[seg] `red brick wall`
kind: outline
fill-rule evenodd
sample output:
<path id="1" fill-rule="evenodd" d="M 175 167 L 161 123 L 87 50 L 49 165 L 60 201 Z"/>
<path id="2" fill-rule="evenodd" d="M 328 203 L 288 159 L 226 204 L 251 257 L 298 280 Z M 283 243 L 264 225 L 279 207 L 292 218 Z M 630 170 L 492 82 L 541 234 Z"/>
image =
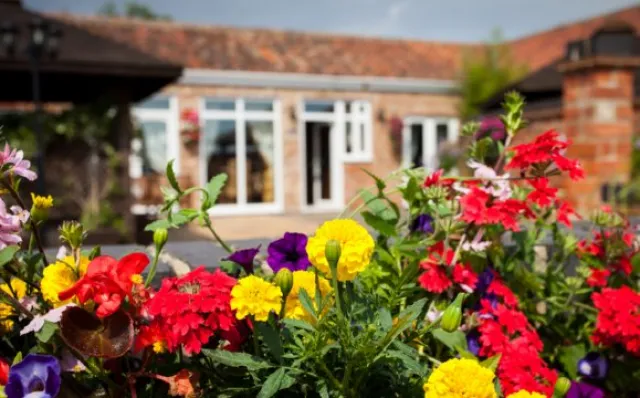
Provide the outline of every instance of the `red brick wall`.
<path id="1" fill-rule="evenodd" d="M 458 97 L 451 95 L 380 93 L 360 92 L 304 91 L 292 90 L 174 85 L 165 88 L 164 93 L 177 96 L 180 110 L 187 108 L 198 108 L 200 99 L 204 96 L 221 96 L 234 98 L 243 97 L 271 97 L 280 99 L 282 106 L 284 168 L 285 212 L 299 212 L 301 205 L 301 172 L 297 122 L 290 117 L 291 109 L 296 109 L 297 104 L 303 99 L 366 100 L 372 103 L 374 160 L 367 163 L 344 163 L 345 205 L 361 188 L 371 186 L 374 182 L 360 169 L 363 168 L 383 178 L 400 166 L 400 160 L 393 154 L 388 121 L 394 116 L 402 118 L 406 116 L 432 116 L 455 117 L 457 113 Z M 191 177 L 194 182 L 199 182 L 197 150 L 187 150 L 184 146 L 181 150 L 181 172 Z M 385 115 L 386 121 L 379 121 L 378 116 L 381 111 Z"/>
<path id="2" fill-rule="evenodd" d="M 628 181 L 630 173 L 630 162 L 632 147 L 632 137 L 634 129 L 633 94 L 634 73 L 632 69 L 600 68 L 602 69 L 586 69 L 565 72 L 563 84 L 563 101 L 566 135 L 574 142 L 566 155 L 580 159 L 585 169 L 586 178 L 580 182 L 564 183 L 568 198 L 577 204 L 578 210 L 589 210 L 601 204 L 601 186 L 606 183 L 622 183 Z"/>

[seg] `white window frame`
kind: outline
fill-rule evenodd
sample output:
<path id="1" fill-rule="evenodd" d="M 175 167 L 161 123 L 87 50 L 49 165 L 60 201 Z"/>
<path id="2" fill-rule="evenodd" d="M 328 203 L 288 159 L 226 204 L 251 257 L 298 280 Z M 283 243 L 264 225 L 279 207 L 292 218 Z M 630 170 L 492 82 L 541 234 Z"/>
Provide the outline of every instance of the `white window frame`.
<path id="1" fill-rule="evenodd" d="M 422 131 L 423 137 L 422 142 L 423 164 L 427 172 L 434 172 L 439 166 L 439 160 L 437 156 L 437 131 L 436 126 L 439 124 L 447 124 L 448 130 L 447 141 L 451 143 L 457 143 L 459 134 L 459 119 L 452 117 L 428 116 L 409 116 L 404 118 L 403 123 L 403 132 L 402 137 L 403 141 L 402 150 L 402 164 L 403 168 L 407 168 L 411 166 L 411 125 L 422 124 Z"/>
<path id="2" fill-rule="evenodd" d="M 198 150 L 199 166 L 199 180 L 203 187 L 207 182 L 207 161 L 204 151 L 204 128 L 207 120 L 235 120 L 236 134 L 235 138 L 236 146 L 237 202 L 230 204 L 217 204 L 208 212 L 212 215 L 223 216 L 269 214 L 276 214 L 284 212 L 283 165 L 283 138 L 281 117 L 282 113 L 281 100 L 272 98 L 258 98 L 248 97 L 244 98 L 207 96 L 200 99 L 199 112 L 202 132 Z M 247 203 L 246 149 L 246 121 L 269 121 L 273 122 L 274 158 L 274 203 Z M 235 105 L 235 110 L 206 110 L 206 99 L 234 101 Z M 252 100 L 269 101 L 273 104 L 273 111 L 245 111 L 245 103 Z M 239 155 L 245 153 L 244 157 Z"/>
<path id="3" fill-rule="evenodd" d="M 169 108 L 165 109 L 155 109 L 132 107 L 132 116 L 141 123 L 148 121 L 160 121 L 165 123 L 167 127 L 167 153 L 166 155 L 167 161 L 174 159 L 174 171 L 176 175 L 180 175 L 180 149 L 179 116 L 178 99 L 174 96 L 169 97 L 161 95 L 155 98 L 168 98 L 169 102 Z M 133 178 L 144 177 L 140 164 L 140 170 L 130 170 L 130 176 Z"/>
<path id="4" fill-rule="evenodd" d="M 362 100 L 354 100 L 356 101 L 342 101 L 346 105 L 347 102 L 351 103 L 351 112 L 344 115 L 346 122 L 351 124 L 351 144 L 352 152 L 348 153 L 345 145 L 343 156 L 344 163 L 368 163 L 373 161 L 373 119 L 371 102 Z M 362 138 L 366 140 L 362 144 Z M 346 133 L 346 124 L 345 126 L 345 135 Z M 362 112 L 359 108 L 363 108 Z"/>

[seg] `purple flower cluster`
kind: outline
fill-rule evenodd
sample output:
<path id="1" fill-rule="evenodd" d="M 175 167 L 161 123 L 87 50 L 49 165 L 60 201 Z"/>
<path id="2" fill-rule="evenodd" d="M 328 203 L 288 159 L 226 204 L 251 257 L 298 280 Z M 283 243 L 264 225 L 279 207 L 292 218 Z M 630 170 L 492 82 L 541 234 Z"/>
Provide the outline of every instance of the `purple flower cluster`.
<path id="1" fill-rule="evenodd" d="M 506 137 L 506 133 L 504 125 L 500 119 L 494 115 L 490 117 L 486 117 L 481 120 L 479 129 L 476 133 L 474 137 L 477 140 L 487 137 L 491 137 L 494 141 L 503 141 Z"/>

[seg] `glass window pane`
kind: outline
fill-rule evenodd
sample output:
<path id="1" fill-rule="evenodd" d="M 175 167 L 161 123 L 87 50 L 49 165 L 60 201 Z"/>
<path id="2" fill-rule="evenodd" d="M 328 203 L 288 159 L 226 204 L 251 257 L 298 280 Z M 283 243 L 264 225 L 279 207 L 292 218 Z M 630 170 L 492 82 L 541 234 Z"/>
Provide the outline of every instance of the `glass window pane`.
<path id="1" fill-rule="evenodd" d="M 237 203 L 237 152 L 235 139 L 236 135 L 236 123 L 232 120 L 207 120 L 204 125 L 203 144 L 203 155 L 206 163 L 207 177 L 207 181 L 216 175 L 223 172 L 227 174 L 229 178 L 220 195 L 217 203 Z"/>
<path id="2" fill-rule="evenodd" d="M 366 152 L 366 138 L 367 140 L 365 125 L 364 123 L 360 123 L 359 125 L 360 133 L 360 149 L 363 153 Z"/>
<path id="3" fill-rule="evenodd" d="M 166 97 L 154 97 L 147 100 L 136 105 L 136 108 L 145 109 L 169 109 L 170 105 L 170 100 Z"/>
<path id="4" fill-rule="evenodd" d="M 245 103 L 245 110 L 250 111 L 273 111 L 273 101 L 271 100 L 246 100 Z"/>
<path id="5" fill-rule="evenodd" d="M 142 121 L 140 125 L 142 132 L 142 148 L 141 153 L 142 155 L 143 173 L 147 174 L 152 173 L 164 173 L 165 168 L 168 161 L 167 156 L 167 124 L 163 121 Z"/>
<path id="6" fill-rule="evenodd" d="M 235 110 L 235 100 L 230 99 L 210 98 L 205 99 L 205 109 L 210 110 L 214 110 L 231 111 Z"/>
<path id="7" fill-rule="evenodd" d="M 246 159 L 247 203 L 273 203 L 275 200 L 275 179 L 274 132 L 273 123 L 270 121 L 246 121 Z"/>
<path id="8" fill-rule="evenodd" d="M 439 149 L 442 143 L 447 142 L 448 140 L 448 127 L 447 123 L 437 123 L 436 127 L 437 139 L 437 148 Z"/>
<path id="9" fill-rule="evenodd" d="M 348 154 L 352 153 L 353 149 L 352 140 L 353 142 L 352 126 L 353 122 L 348 122 L 346 123 L 345 134 L 345 149 L 347 154 Z"/>
<path id="10" fill-rule="evenodd" d="M 334 112 L 334 101 L 307 101 L 304 106 L 305 112 Z"/>
<path id="11" fill-rule="evenodd" d="M 411 148 L 410 155 L 411 156 L 410 163 L 411 168 L 424 167 L 423 154 L 423 124 L 412 124 L 410 127 L 411 136 L 410 147 Z"/>

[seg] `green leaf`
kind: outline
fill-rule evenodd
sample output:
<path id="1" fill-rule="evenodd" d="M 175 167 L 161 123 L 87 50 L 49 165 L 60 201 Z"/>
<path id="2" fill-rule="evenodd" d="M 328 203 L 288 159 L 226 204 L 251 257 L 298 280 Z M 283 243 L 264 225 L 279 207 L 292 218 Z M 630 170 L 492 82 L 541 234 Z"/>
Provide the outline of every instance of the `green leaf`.
<path id="1" fill-rule="evenodd" d="M 379 311 L 379 316 L 380 324 L 382 328 L 384 331 L 388 331 L 393 326 L 393 322 L 391 314 L 388 309 L 382 307 Z"/>
<path id="2" fill-rule="evenodd" d="M 228 260 L 221 260 L 219 263 L 219 268 L 226 273 L 232 275 L 236 275 L 239 270 L 241 269 L 240 265 L 232 261 Z"/>
<path id="3" fill-rule="evenodd" d="M 301 320 L 291 319 L 285 319 L 282 321 L 288 328 L 299 329 L 303 329 L 311 332 L 315 331 L 315 328 L 310 324 L 306 322 Z"/>
<path id="4" fill-rule="evenodd" d="M 14 358 L 12 362 L 12 365 L 14 365 L 22 361 L 23 358 L 22 353 L 23 352 L 18 352 Z"/>
<path id="5" fill-rule="evenodd" d="M 566 346 L 559 348 L 558 358 L 559 362 L 563 365 L 564 369 L 571 379 L 575 379 L 578 375 L 578 361 L 583 358 L 586 354 L 586 350 L 584 345 L 580 345 Z"/>
<path id="6" fill-rule="evenodd" d="M 219 196 L 228 178 L 227 174 L 221 173 L 211 178 L 205 187 L 208 194 L 208 199 L 206 209 L 213 207 L 216 203 Z M 203 208 L 205 207 L 203 204 Z"/>
<path id="7" fill-rule="evenodd" d="M 36 333 L 36 338 L 43 343 L 48 343 L 55 334 L 58 329 L 58 328 L 57 324 L 46 321 L 45 322 L 42 328 Z"/>
<path id="8" fill-rule="evenodd" d="M 266 345 L 279 363 L 282 363 L 283 348 L 279 333 L 270 326 L 269 324 L 261 322 L 256 322 L 255 326 L 257 330 L 264 340 Z"/>
<path id="9" fill-rule="evenodd" d="M 312 301 L 307 291 L 303 288 L 302 287 L 299 291 L 299 298 L 300 302 L 303 307 L 307 312 L 309 314 L 315 319 L 313 320 L 317 320 L 317 313 L 315 309 Z"/>
<path id="10" fill-rule="evenodd" d="M 101 248 L 100 246 L 96 246 L 89 252 L 87 256 L 90 259 L 88 260 L 92 260 L 97 257 L 101 255 Z"/>
<path id="11" fill-rule="evenodd" d="M 427 368 L 414 358 L 418 358 L 418 355 L 416 352 L 415 356 L 411 356 L 401 351 L 397 350 L 389 350 L 386 354 L 388 357 L 395 358 L 401 361 L 406 369 L 422 378 L 426 375 Z"/>
<path id="12" fill-rule="evenodd" d="M 175 228 L 171 222 L 168 220 L 164 219 L 162 220 L 158 220 L 153 222 L 149 224 L 145 227 L 145 231 L 154 231 L 158 229 L 164 229 Z"/>
<path id="13" fill-rule="evenodd" d="M 264 383 L 260 391 L 257 396 L 257 398 L 269 398 L 274 396 L 278 391 L 286 389 L 290 387 L 295 383 L 295 379 L 286 373 L 285 368 L 279 368 L 268 377 Z"/>
<path id="14" fill-rule="evenodd" d="M 174 170 L 173 169 L 173 164 L 175 160 L 176 159 L 171 159 L 168 163 L 166 167 L 166 175 L 169 182 L 172 188 L 176 190 L 178 193 L 182 192 L 177 181 Z"/>
<path id="15" fill-rule="evenodd" d="M 386 236 L 397 236 L 397 231 L 395 227 L 395 223 L 391 223 L 372 213 L 368 211 L 364 211 L 361 213 L 366 223 L 372 227 L 377 231 Z"/>
<path id="16" fill-rule="evenodd" d="M 316 388 L 318 395 L 322 398 L 330 398 L 327 385 L 325 381 L 323 380 L 319 380 L 316 384 Z"/>
<path id="17" fill-rule="evenodd" d="M 13 246 L 8 246 L 1 250 L 0 251 L 0 267 L 1 267 L 13 260 L 15 254 L 20 248 L 19 246 L 15 246 L 11 245 Z"/>
<path id="18" fill-rule="evenodd" d="M 382 192 L 386 187 L 386 183 L 381 179 L 367 170 L 363 168 L 360 169 L 363 171 L 372 178 L 374 179 L 377 188 L 379 192 Z"/>
<path id="19" fill-rule="evenodd" d="M 386 221 L 390 221 L 397 222 L 397 218 L 395 213 L 388 205 L 384 200 L 374 195 L 370 192 L 366 190 L 361 190 L 359 195 L 361 196 L 369 210 L 371 210 L 371 213 Z"/>
<path id="20" fill-rule="evenodd" d="M 490 369 L 495 372 L 499 364 L 501 358 L 501 354 L 497 354 L 499 355 L 496 355 L 486 359 L 479 364 L 484 367 Z"/>
<path id="21" fill-rule="evenodd" d="M 466 351 L 468 350 L 466 338 L 464 333 L 458 330 L 454 332 L 449 333 L 440 328 L 439 328 L 432 331 L 432 335 L 438 340 L 451 349 L 455 350 L 458 348 L 464 349 Z"/>
<path id="22" fill-rule="evenodd" d="M 265 369 L 273 367 L 270 363 L 260 358 L 252 356 L 248 354 L 240 352 L 232 352 L 221 350 L 203 349 L 202 352 L 206 357 L 217 363 L 231 367 L 244 367 L 250 370 L 256 370 Z"/>

